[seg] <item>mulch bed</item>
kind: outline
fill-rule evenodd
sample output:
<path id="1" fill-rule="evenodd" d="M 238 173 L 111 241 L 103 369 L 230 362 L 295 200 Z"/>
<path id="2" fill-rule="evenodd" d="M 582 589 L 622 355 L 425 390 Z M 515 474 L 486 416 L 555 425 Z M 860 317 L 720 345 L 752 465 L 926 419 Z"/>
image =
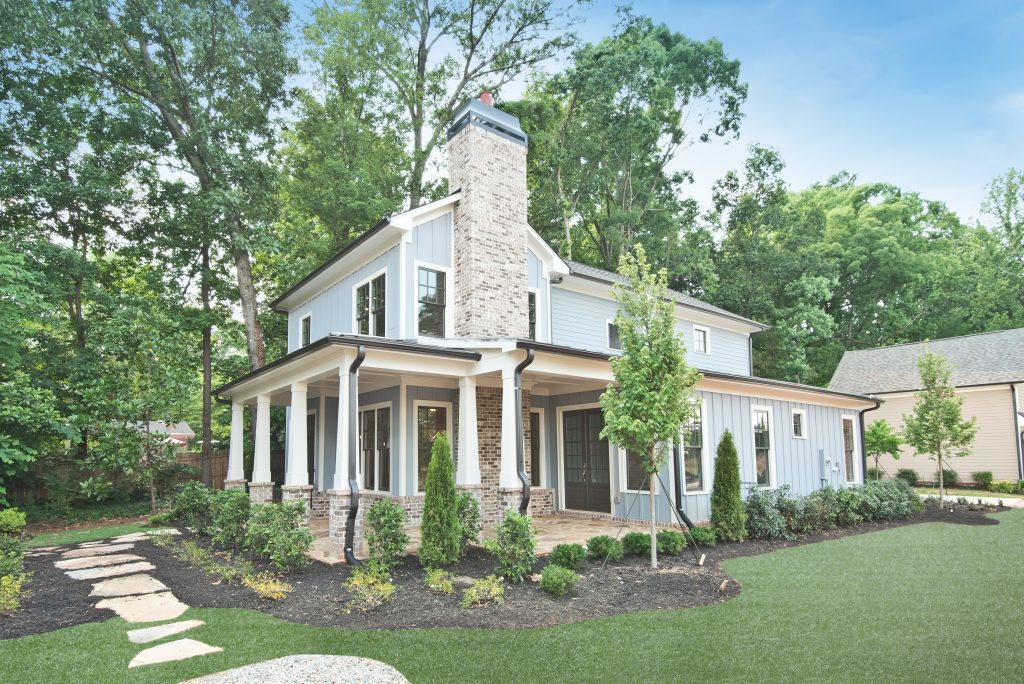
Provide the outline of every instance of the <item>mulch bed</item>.
<path id="1" fill-rule="evenodd" d="M 254 609 L 295 623 L 355 629 L 397 629 L 443 627 L 486 628 L 522 628 L 564 624 L 606 616 L 645 610 L 686 608 L 719 603 L 741 592 L 740 584 L 722 571 L 721 562 L 730 558 L 760 554 L 790 547 L 921 522 L 946 522 L 971 525 L 999 523 L 984 514 L 1006 508 L 954 505 L 952 513 L 929 504 L 924 513 L 904 521 L 872 523 L 800 536 L 794 540 L 752 541 L 706 549 L 706 565 L 698 568 L 688 548 L 680 556 L 659 558 L 659 571 L 651 571 L 647 557 L 629 556 L 617 563 L 586 562 L 576 591 L 565 597 L 554 599 L 531 580 L 519 585 L 505 585 L 505 605 L 460 609 L 458 595 L 437 595 L 421 585 L 424 574 L 415 555 L 406 557 L 393 574 L 397 590 L 392 600 L 369 613 L 347 612 L 348 593 L 341 585 L 351 571 L 345 564 L 329 566 L 317 562 L 285 577 L 294 589 L 283 601 L 263 601 L 244 586 L 225 584 L 176 559 L 169 550 L 146 541 L 137 543 L 137 551 L 157 567 L 149 573 L 167 585 L 178 598 L 193 607 Z M 111 617 L 111 612 L 93 609 L 89 582 L 73 582 L 53 567 L 54 556 L 25 559 L 28 571 L 36 573 L 22 609 L 13 616 L 0 618 L 0 638 L 12 638 Z M 475 547 L 452 571 L 458 576 L 480 578 L 497 571 L 495 557 Z M 548 561 L 542 557 L 535 568 L 538 572 Z M 204 537 L 192 537 L 200 544 L 209 544 Z"/>

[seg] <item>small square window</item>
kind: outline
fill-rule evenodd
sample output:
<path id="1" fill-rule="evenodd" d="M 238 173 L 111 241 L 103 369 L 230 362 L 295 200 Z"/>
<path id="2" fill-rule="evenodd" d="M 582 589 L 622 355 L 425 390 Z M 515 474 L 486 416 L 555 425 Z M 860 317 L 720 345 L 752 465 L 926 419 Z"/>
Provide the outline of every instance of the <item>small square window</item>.
<path id="1" fill-rule="evenodd" d="M 608 348 L 614 350 L 621 350 L 622 346 L 618 326 L 612 322 L 608 322 L 607 326 Z"/>
<path id="2" fill-rule="evenodd" d="M 794 409 L 792 413 L 792 422 L 793 438 L 800 439 L 806 438 L 806 416 L 805 411 Z"/>
<path id="3" fill-rule="evenodd" d="M 310 344 L 311 338 L 311 316 L 307 315 L 301 319 L 301 325 L 300 346 L 304 347 Z"/>

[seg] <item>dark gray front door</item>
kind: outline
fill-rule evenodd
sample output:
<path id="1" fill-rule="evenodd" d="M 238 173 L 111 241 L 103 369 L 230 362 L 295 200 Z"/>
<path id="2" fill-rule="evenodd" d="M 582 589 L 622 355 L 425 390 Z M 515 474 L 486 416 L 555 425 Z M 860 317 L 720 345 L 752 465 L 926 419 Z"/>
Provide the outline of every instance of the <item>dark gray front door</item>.
<path id="1" fill-rule="evenodd" d="M 603 414 L 599 408 L 564 412 L 563 417 L 563 437 L 565 504 L 569 509 L 611 513 L 609 448 L 607 440 L 599 437 L 604 425 Z"/>

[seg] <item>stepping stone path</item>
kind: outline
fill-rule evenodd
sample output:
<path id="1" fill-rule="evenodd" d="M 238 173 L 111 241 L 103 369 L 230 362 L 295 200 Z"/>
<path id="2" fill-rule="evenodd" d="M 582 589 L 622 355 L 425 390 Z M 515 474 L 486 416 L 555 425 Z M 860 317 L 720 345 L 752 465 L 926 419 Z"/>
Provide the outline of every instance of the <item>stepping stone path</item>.
<path id="1" fill-rule="evenodd" d="M 256 681 L 262 684 L 292 684 L 296 682 L 307 684 L 408 684 L 408 680 L 395 668 L 383 662 L 362 657 L 327 655 L 292 655 L 278 658 L 209 675 L 183 683 L 188 684 L 248 684 Z"/>
<path id="2" fill-rule="evenodd" d="M 73 580 L 84 581 L 96 580 L 90 595 L 100 599 L 94 607 L 110 610 L 129 623 L 148 623 L 175 620 L 187 610 L 188 606 L 175 597 L 162 582 L 145 573 L 156 568 L 143 557 L 129 552 L 135 549 L 135 543 L 156 535 L 181 534 L 175 529 L 165 529 L 122 535 L 111 540 L 79 543 L 76 548 L 64 551 L 54 564 Z M 223 649 L 192 639 L 182 638 L 146 648 L 136 655 L 129 664 L 129 668 L 185 659 L 222 651 Z M 198 620 L 185 620 L 152 627 L 131 630 L 126 634 L 132 643 L 145 644 L 187 631 L 205 623 Z M 50 555 L 60 551 L 59 547 L 43 547 L 34 551 L 34 555 Z"/>

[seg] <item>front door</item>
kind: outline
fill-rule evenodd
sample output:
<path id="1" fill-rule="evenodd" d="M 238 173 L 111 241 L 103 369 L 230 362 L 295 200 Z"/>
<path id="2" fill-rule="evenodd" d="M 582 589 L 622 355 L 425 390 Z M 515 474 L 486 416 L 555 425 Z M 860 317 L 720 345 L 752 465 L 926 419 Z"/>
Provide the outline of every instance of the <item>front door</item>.
<path id="1" fill-rule="evenodd" d="M 610 495 L 610 465 L 608 440 L 599 436 L 604 426 L 603 414 L 599 408 L 573 411 L 563 413 L 563 448 L 564 460 L 565 506 L 569 509 L 611 513 Z"/>

